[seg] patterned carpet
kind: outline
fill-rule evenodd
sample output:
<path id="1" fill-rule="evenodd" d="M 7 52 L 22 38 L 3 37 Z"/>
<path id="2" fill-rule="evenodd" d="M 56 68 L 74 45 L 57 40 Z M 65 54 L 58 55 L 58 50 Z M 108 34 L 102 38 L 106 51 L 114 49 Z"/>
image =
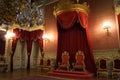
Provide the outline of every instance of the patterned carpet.
<path id="1" fill-rule="evenodd" d="M 18 79 L 15 80 L 64 80 L 66 79 L 60 78 L 51 77 L 45 76 L 29 76 L 31 77 L 27 77 Z"/>

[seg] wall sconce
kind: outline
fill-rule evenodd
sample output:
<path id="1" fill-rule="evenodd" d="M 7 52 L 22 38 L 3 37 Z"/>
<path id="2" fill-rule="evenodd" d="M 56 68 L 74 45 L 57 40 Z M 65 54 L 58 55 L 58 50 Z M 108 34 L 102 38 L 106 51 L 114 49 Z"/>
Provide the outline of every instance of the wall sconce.
<path id="1" fill-rule="evenodd" d="M 111 23 L 107 21 L 108 22 L 104 22 L 103 25 L 103 29 L 106 30 L 107 34 L 108 37 L 110 34 Z"/>
<path id="2" fill-rule="evenodd" d="M 15 34 L 11 32 L 8 32 L 5 36 L 6 39 L 10 39 L 16 36 L 15 35 Z"/>
<path id="3" fill-rule="evenodd" d="M 44 39 L 47 43 L 49 40 L 49 36 L 47 34 L 43 34 L 42 39 L 43 37 L 43 41 Z"/>
<path id="4" fill-rule="evenodd" d="M 103 27 L 103 29 L 107 31 L 108 33 L 109 31 L 109 30 L 111 27 L 111 23 L 109 22 L 104 22 Z"/>

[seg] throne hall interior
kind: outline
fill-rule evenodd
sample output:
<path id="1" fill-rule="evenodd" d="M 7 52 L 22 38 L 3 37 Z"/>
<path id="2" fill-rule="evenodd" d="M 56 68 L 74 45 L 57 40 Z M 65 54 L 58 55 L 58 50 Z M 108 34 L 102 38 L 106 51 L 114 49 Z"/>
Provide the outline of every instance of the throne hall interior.
<path id="1" fill-rule="evenodd" d="M 9 80 L 9 78 L 13 79 L 18 78 L 19 80 L 24 76 L 28 77 L 31 76 L 38 76 L 40 75 L 56 77 L 64 79 L 72 80 L 76 79 L 81 80 L 115 80 L 120 79 L 120 28 L 119 30 L 120 22 L 120 0 L 15 0 L 0 0 L 0 80 Z"/>

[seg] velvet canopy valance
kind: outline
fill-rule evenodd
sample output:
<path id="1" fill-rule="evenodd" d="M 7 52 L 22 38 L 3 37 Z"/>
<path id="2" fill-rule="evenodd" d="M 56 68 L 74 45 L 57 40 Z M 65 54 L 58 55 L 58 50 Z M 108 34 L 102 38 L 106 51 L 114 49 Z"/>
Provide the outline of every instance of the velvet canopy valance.
<path id="1" fill-rule="evenodd" d="M 85 13 L 81 12 L 72 11 L 69 11 L 62 13 L 57 16 L 57 19 L 58 23 L 63 27 L 61 28 L 67 29 L 71 27 L 72 27 L 76 20 L 79 22 L 80 22 L 81 26 L 84 28 L 86 28 L 88 23 L 87 19 L 87 15 Z"/>
<path id="2" fill-rule="evenodd" d="M 13 39 L 12 45 L 12 49 L 13 53 L 14 53 L 16 46 L 18 38 L 19 40 L 23 40 L 27 42 L 27 52 L 30 53 L 31 53 L 32 46 L 32 42 L 35 40 L 38 40 L 41 51 L 42 53 L 43 49 L 43 41 L 42 37 L 43 33 L 43 30 L 42 30 L 28 31 L 16 28 L 16 29 L 13 30 L 13 31 L 15 34 L 16 35 Z"/>

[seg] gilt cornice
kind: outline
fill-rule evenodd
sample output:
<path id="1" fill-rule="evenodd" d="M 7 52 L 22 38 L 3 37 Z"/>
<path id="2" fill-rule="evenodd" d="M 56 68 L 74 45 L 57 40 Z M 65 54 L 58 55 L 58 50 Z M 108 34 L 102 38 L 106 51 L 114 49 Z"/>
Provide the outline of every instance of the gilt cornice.
<path id="1" fill-rule="evenodd" d="M 82 4 L 73 4 L 71 1 L 67 0 L 60 0 L 60 2 L 58 2 L 58 3 L 55 7 L 54 5 L 54 9 L 53 14 L 56 16 L 66 11 L 70 11 L 83 12 L 87 15 L 88 15 L 89 11 L 89 4 L 88 6 L 86 2 L 85 2 Z"/>
<path id="2" fill-rule="evenodd" d="M 44 26 L 42 25 L 31 27 L 20 27 L 19 25 L 15 24 L 13 24 L 12 27 L 12 29 L 18 28 L 29 31 L 40 30 L 38 29 L 44 30 Z"/>
<path id="3" fill-rule="evenodd" d="M 120 5 L 119 5 L 115 7 L 115 11 L 117 15 L 120 14 Z"/>

